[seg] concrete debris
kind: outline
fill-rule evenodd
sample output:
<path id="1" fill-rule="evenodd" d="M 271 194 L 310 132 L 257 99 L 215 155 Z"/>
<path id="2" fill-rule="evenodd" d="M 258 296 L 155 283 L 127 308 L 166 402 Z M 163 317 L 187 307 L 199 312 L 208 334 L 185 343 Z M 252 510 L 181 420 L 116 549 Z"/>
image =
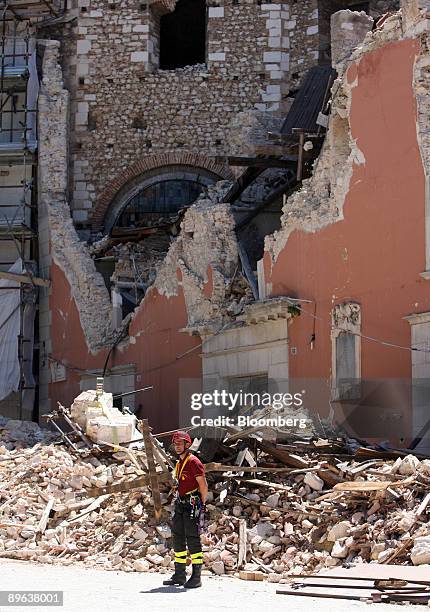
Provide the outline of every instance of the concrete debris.
<path id="1" fill-rule="evenodd" d="M 152 285 L 163 295 L 176 295 L 180 285 L 184 291 L 190 327 L 206 326 L 211 321 L 210 326 L 217 328 L 243 312 L 244 306 L 253 300 L 253 294 L 248 282 L 238 267 L 237 241 L 234 232 L 234 220 L 229 205 L 222 203 L 223 198 L 231 186 L 231 182 L 224 180 L 207 187 L 194 204 L 172 216 L 149 219 L 142 225 L 115 229 L 110 236 L 105 236 L 90 246 L 89 251 L 95 260 L 106 258 L 114 261 L 114 268 L 108 282 L 119 291 L 124 299 L 132 303 L 134 308 L 138 305 Z M 213 296 L 205 295 L 204 286 L 209 280 L 209 266 L 215 286 Z M 177 268 L 182 272 L 182 282 L 177 279 Z"/>
<path id="2" fill-rule="evenodd" d="M 357 445 L 349 462 L 326 458 L 349 448 L 340 440 L 301 439 L 284 444 L 257 441 L 257 446 L 250 444 L 257 467 L 206 463 L 209 485 L 207 528 L 202 537 L 206 568 L 217 575 L 261 572 L 272 582 L 286 582 L 292 574 L 313 572 L 351 562 L 402 563 L 430 563 L 430 528 L 424 518 L 427 511 L 429 462 L 414 459 L 415 472 L 409 476 L 393 473 L 394 462 L 386 451 L 374 449 L 371 461 L 365 449 Z M 86 565 L 140 572 L 169 572 L 173 565 L 168 486 L 160 481 L 163 518 L 161 524 L 155 521 L 149 488 L 133 488 L 131 483 L 141 472 L 138 461 L 146 463 L 142 448 L 133 449 L 134 461 L 129 451 L 77 454 L 58 444 L 38 442 L 34 447 L 23 448 L 24 443 L 46 434 L 35 427 L 2 422 L 0 433 L 0 556 L 49 563 L 81 562 Z M 217 458 L 221 462 L 227 446 L 230 455 L 243 449 L 256 433 L 244 431 L 229 444 L 229 433 L 220 445 Z M 93 398 L 85 404 L 81 395 L 75 403 L 74 412 L 80 419 Z M 10 432 L 27 431 L 26 441 L 16 436 L 16 448 L 12 448 Z M 311 488 L 309 474 L 323 482 L 322 491 Z M 238 526 L 246 521 L 246 542 Z M 228 491 L 225 496 L 226 475 L 230 472 Z M 123 489 L 108 490 L 111 485 L 120 485 Z M 238 566 L 239 550 L 245 561 Z M 401 462 L 412 464 L 410 455 Z"/>
<path id="3" fill-rule="evenodd" d="M 429 564 L 430 562 L 430 536 L 424 536 L 422 537 L 418 537 L 414 540 L 414 544 L 413 548 L 411 552 L 411 559 L 414 565 Z"/>
<path id="4" fill-rule="evenodd" d="M 29 421 L 24 421 L 9 419 L 0 415 L 0 435 L 2 444 L 4 449 L 8 450 L 24 448 L 43 442 L 48 442 L 56 437 L 53 433 L 45 429 L 41 429 L 36 423 Z"/>
<path id="5" fill-rule="evenodd" d="M 193 329 L 209 329 L 216 331 L 232 318 L 226 310 L 230 304 L 230 312 L 237 312 L 239 308 L 238 294 L 239 286 L 235 279 L 238 272 L 238 263 L 239 259 L 237 241 L 234 230 L 235 222 L 229 205 L 222 203 L 222 199 L 230 185 L 229 181 L 220 181 L 199 198 L 185 213 L 179 236 L 171 246 L 165 258 L 159 267 L 154 285 L 159 293 L 168 297 L 178 294 L 180 285 L 184 293 L 188 317 L 188 328 Z M 212 294 L 208 296 L 205 287 L 208 282 L 212 287 Z M 177 268 L 182 278 L 178 280 Z M 233 306 L 231 302 L 236 302 L 238 306 Z M 250 300 L 252 293 L 247 292 Z"/>
<path id="6" fill-rule="evenodd" d="M 96 443 L 121 444 L 140 438 L 140 434 L 136 428 L 137 421 L 135 416 L 131 414 L 125 414 L 121 412 L 113 406 L 113 395 L 107 392 L 99 393 L 95 390 L 89 390 L 81 393 L 75 400 L 72 405 L 70 412 L 72 418 L 83 430 L 88 437 Z"/>

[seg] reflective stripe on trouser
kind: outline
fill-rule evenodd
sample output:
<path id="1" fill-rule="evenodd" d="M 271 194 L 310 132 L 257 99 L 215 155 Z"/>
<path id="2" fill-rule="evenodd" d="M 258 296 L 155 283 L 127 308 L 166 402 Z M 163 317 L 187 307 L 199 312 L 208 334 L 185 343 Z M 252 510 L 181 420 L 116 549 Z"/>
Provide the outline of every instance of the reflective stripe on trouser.
<path id="1" fill-rule="evenodd" d="M 193 565 L 202 564 L 203 564 L 203 553 L 201 552 L 196 552 L 198 553 L 191 554 L 191 558 L 192 562 Z"/>
<path id="2" fill-rule="evenodd" d="M 186 564 L 187 560 L 187 551 L 183 551 L 177 552 L 175 550 L 175 556 L 174 561 L 175 563 L 179 563 Z"/>
<path id="3" fill-rule="evenodd" d="M 202 549 L 199 531 L 199 522 L 195 518 L 191 518 L 191 504 L 175 503 L 175 509 L 172 524 L 173 546 L 174 551 L 178 552 L 188 550 L 191 555 L 198 553 L 201 553 Z"/>

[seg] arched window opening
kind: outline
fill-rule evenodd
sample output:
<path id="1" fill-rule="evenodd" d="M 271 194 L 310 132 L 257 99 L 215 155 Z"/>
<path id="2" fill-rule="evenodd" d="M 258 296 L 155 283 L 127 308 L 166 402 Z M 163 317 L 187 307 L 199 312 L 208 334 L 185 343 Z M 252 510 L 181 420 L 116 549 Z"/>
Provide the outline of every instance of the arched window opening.
<path id="1" fill-rule="evenodd" d="M 193 204 L 206 189 L 220 178 L 211 171 L 191 166 L 173 164 L 168 166 L 151 170 L 127 183 L 112 202 L 105 221 L 106 236 L 92 247 L 92 252 L 96 266 L 103 277 L 112 297 L 113 325 L 116 329 L 121 325 L 125 317 L 134 311 L 156 279 L 158 270 L 171 246 L 180 233 L 184 210 Z"/>
<path id="2" fill-rule="evenodd" d="M 137 194 L 130 200 L 121 213 L 115 225 L 124 228 L 142 227 L 157 221 L 162 217 L 169 216 L 190 205 L 195 201 L 202 191 L 203 185 L 195 181 L 175 179 L 177 180 L 164 180 L 145 188 Z"/>
<path id="3" fill-rule="evenodd" d="M 179 0 L 174 11 L 161 17 L 160 22 L 160 68 L 170 70 L 196 64 L 205 63 L 206 49 L 206 0 Z"/>

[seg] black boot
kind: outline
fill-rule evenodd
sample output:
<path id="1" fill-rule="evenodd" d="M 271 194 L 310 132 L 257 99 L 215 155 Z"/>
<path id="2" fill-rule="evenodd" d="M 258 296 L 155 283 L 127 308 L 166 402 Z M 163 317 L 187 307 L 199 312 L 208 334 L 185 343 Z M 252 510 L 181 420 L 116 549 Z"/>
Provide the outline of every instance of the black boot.
<path id="1" fill-rule="evenodd" d="M 185 588 L 197 588 L 202 586 L 201 583 L 201 573 L 202 565 L 200 564 L 193 564 L 192 567 L 192 574 L 190 578 L 185 584 Z"/>
<path id="2" fill-rule="evenodd" d="M 171 586 L 176 585 L 183 586 L 186 582 L 186 563 L 175 563 L 175 571 L 171 578 L 163 581 L 163 585 Z"/>

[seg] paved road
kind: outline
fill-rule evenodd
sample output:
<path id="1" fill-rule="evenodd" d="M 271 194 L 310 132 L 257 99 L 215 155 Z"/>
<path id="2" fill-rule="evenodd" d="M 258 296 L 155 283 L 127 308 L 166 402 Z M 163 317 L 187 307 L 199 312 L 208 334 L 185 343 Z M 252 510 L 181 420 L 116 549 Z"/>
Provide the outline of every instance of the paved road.
<path id="1" fill-rule="evenodd" d="M 204 577 L 204 587 L 194 590 L 160 586 L 165 575 L 106 571 L 76 566 L 58 566 L 40 565 L 24 562 L 0 560 L 0 590 L 64 590 L 64 604 L 63 608 L 47 607 L 0 607 L 0 612 L 26 612 L 30 610 L 52 612 L 59 608 L 64 612 L 126 612 L 141 611 L 156 612 L 179 611 L 219 612 L 225 610 L 255 612 L 285 610 L 289 612 L 309 612 L 315 610 L 319 612 L 368 612 L 379 609 L 380 612 L 399 612 L 399 606 L 387 604 L 368 604 L 357 601 L 345 601 L 326 599 L 315 599 L 277 595 L 275 591 L 285 585 L 244 581 L 227 577 Z M 407 606 L 408 612 L 416 612 L 425 610 L 425 606 Z"/>

